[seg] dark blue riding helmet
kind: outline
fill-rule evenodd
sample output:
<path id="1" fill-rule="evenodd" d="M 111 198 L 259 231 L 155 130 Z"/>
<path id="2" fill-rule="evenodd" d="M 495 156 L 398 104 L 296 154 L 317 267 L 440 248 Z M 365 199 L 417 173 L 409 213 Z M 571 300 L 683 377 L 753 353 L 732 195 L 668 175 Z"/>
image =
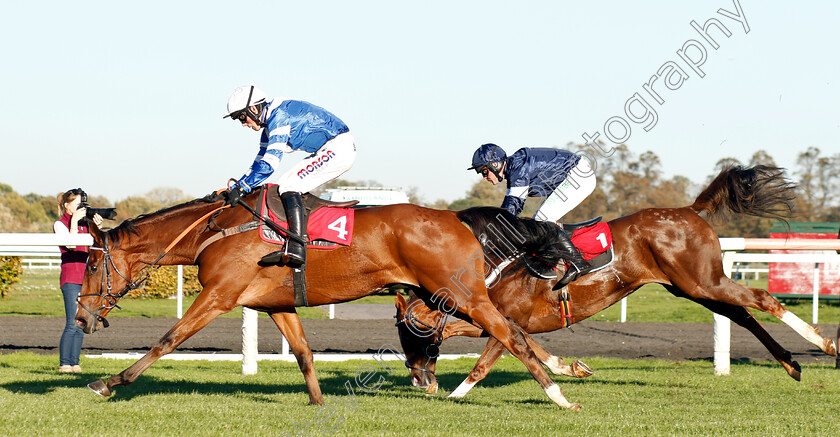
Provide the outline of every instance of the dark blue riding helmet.
<path id="1" fill-rule="evenodd" d="M 507 158 L 505 151 L 500 147 L 492 143 L 488 143 L 480 146 L 474 153 L 472 160 L 472 166 L 467 169 L 470 170 L 474 169 L 479 174 L 486 173 L 485 169 L 495 174 L 500 181 L 504 178 L 501 172 L 503 165 Z"/>

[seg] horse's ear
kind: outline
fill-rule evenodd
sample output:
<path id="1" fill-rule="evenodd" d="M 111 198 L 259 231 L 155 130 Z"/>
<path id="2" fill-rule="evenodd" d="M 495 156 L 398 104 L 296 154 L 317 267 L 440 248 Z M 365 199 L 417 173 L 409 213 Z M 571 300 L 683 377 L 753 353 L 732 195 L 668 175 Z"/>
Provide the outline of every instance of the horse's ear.
<path id="1" fill-rule="evenodd" d="M 404 314 L 407 308 L 407 303 L 403 296 L 398 293 L 397 292 L 395 299 L 395 306 L 399 314 Z"/>
<path id="2" fill-rule="evenodd" d="M 102 235 L 103 233 L 95 223 L 91 222 L 88 227 L 88 232 L 92 235 L 95 244 L 100 241 L 102 240 Z"/>

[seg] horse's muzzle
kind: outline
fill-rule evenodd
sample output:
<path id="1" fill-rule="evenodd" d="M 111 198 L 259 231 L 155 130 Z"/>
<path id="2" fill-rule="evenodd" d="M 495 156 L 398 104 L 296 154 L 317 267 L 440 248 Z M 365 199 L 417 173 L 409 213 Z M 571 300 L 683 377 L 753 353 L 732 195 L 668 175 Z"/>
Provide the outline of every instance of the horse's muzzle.
<path id="1" fill-rule="evenodd" d="M 92 315 L 88 314 L 84 316 L 77 316 L 75 322 L 78 327 L 86 334 L 91 334 L 97 330 L 99 324 L 97 318 Z M 107 328 L 109 325 L 107 319 L 99 317 L 101 318 L 103 328 Z"/>

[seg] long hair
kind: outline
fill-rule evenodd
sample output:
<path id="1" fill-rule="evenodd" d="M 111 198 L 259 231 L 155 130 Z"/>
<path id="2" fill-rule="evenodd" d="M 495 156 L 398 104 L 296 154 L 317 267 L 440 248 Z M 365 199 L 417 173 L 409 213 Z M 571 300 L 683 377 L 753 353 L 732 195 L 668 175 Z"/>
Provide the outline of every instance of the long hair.
<path id="1" fill-rule="evenodd" d="M 711 219 L 722 213 L 729 212 L 767 218 L 775 218 L 787 224 L 787 219 L 792 212 L 795 198 L 794 190 L 796 185 L 783 177 L 784 169 L 775 167 L 759 165 L 749 168 L 734 166 L 724 168 L 720 173 L 698 196 L 690 208 L 699 213 L 706 212 Z"/>
<path id="2" fill-rule="evenodd" d="M 81 195 L 75 191 L 79 189 L 72 189 L 62 193 L 58 194 L 56 199 L 58 208 L 58 217 L 61 218 L 66 212 L 65 208 L 65 204 L 73 201 Z"/>
<path id="3" fill-rule="evenodd" d="M 539 221 L 529 218 L 519 218 L 504 209 L 492 207 L 474 207 L 456 213 L 459 220 L 468 226 L 482 245 L 485 255 L 493 258 L 497 261 L 521 255 L 514 267 L 517 271 L 525 267 L 524 259 L 533 260 L 554 266 L 565 256 L 559 245 L 558 233 L 562 231 L 555 223 Z"/>

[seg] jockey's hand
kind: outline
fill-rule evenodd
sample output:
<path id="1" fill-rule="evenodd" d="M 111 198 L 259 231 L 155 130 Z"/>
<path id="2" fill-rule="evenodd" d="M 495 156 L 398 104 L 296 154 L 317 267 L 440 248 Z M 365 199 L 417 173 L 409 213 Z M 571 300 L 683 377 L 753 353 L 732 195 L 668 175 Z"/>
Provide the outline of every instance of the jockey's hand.
<path id="1" fill-rule="evenodd" d="M 225 193 L 227 204 L 230 204 L 232 206 L 236 206 L 241 200 L 241 199 L 245 194 L 240 186 L 233 186 Z"/>

